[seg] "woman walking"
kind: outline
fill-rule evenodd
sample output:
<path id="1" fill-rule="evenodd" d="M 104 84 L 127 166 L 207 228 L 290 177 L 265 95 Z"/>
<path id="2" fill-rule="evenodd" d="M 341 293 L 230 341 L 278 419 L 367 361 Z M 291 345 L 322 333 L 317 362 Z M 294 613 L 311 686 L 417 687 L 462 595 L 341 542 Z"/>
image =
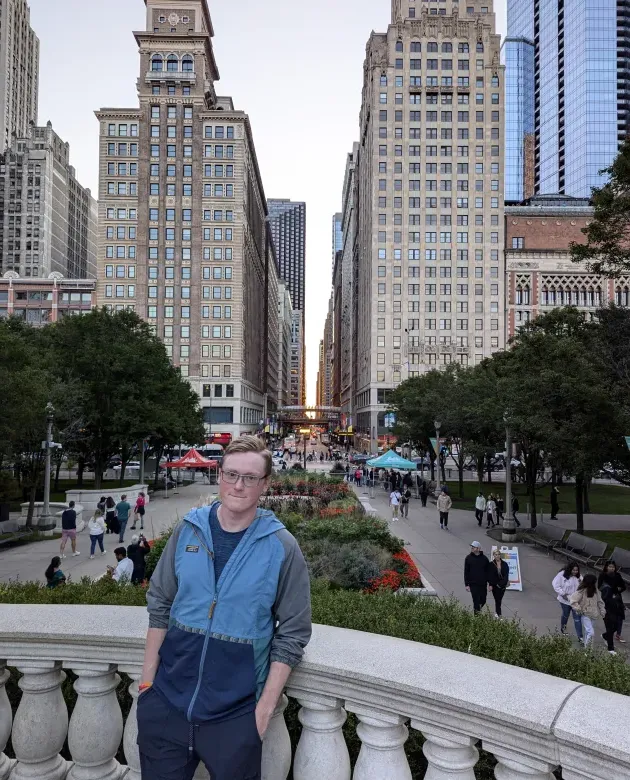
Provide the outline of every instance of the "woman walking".
<path id="1" fill-rule="evenodd" d="M 105 530 L 105 522 L 101 510 L 97 508 L 88 523 L 91 547 L 90 548 L 90 559 L 94 559 L 94 554 L 97 543 L 98 543 L 102 556 L 106 554 L 103 541 Z"/>
<path id="2" fill-rule="evenodd" d="M 557 595 L 557 599 L 561 606 L 562 611 L 561 622 L 561 633 L 566 635 L 569 616 L 572 614 L 576 633 L 581 642 L 583 638 L 582 622 L 580 616 L 576 614 L 571 605 L 570 598 L 577 590 L 581 582 L 580 570 L 578 565 L 574 563 L 568 563 L 566 567 L 557 574 L 552 583 L 553 588 Z"/>
<path id="3" fill-rule="evenodd" d="M 140 527 L 142 531 L 144 528 L 144 523 L 145 509 L 146 501 L 144 492 L 141 491 L 138 496 L 136 502 L 134 509 L 134 522 L 131 530 L 135 530 L 138 519 L 139 518 L 141 523 Z"/>
<path id="4" fill-rule="evenodd" d="M 593 622 L 599 617 L 605 618 L 605 610 L 604 603 L 597 590 L 597 577 L 593 574 L 586 574 L 583 578 L 577 590 L 570 597 L 570 604 L 574 614 L 580 616 L 583 633 L 584 646 L 589 647 L 592 642 L 594 634 L 594 629 Z"/>
<path id="5" fill-rule="evenodd" d="M 493 527 L 496 525 L 497 513 L 497 508 L 496 503 L 494 499 L 494 495 L 490 494 L 487 501 L 486 505 L 487 521 L 487 528 Z"/>
<path id="6" fill-rule="evenodd" d="M 488 567 L 488 583 L 493 595 L 495 602 L 495 618 L 500 619 L 502 616 L 502 601 L 509 583 L 509 564 L 502 558 L 500 550 L 495 549 Z"/>
<path id="7" fill-rule="evenodd" d="M 598 581 L 598 587 L 601 592 L 605 586 L 609 586 L 612 591 L 611 596 L 618 596 L 617 604 L 619 615 L 617 623 L 615 627 L 615 638 L 621 643 L 625 644 L 625 640 L 621 637 L 623 625 L 625 618 L 625 609 L 621 595 L 626 589 L 626 585 L 623 579 L 619 573 L 617 565 L 613 559 L 606 562 L 603 572 L 600 575 Z"/>
<path id="8" fill-rule="evenodd" d="M 105 517 L 106 533 L 114 533 L 117 531 L 114 530 L 116 514 L 116 504 L 111 495 L 106 498 L 105 509 Z"/>
<path id="9" fill-rule="evenodd" d="M 420 496 L 422 507 L 426 507 L 428 498 L 429 492 L 427 484 L 424 479 L 420 488 Z"/>
<path id="10" fill-rule="evenodd" d="M 52 560 L 45 572 L 45 577 L 47 581 L 47 588 L 53 589 L 66 582 L 66 577 L 60 568 L 61 560 L 59 556 L 52 557 Z"/>

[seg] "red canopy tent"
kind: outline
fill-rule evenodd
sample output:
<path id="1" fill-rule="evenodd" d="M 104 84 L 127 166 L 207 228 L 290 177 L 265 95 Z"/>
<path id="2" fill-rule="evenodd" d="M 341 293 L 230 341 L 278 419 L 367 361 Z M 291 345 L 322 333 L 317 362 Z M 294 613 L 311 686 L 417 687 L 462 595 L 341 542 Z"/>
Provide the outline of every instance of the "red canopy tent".
<path id="1" fill-rule="evenodd" d="M 198 451 L 193 448 L 184 456 L 178 460 L 161 464 L 161 468 L 174 469 L 207 469 L 216 468 L 219 463 L 215 460 L 210 460 L 203 457 Z"/>

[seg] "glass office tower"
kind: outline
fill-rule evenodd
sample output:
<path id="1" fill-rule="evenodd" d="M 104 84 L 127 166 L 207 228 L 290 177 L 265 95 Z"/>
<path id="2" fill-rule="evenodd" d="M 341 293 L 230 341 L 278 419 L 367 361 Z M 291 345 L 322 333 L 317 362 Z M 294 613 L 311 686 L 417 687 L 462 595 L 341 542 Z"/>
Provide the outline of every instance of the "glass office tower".
<path id="1" fill-rule="evenodd" d="M 592 187 L 603 185 L 604 179 L 598 171 L 609 166 L 617 153 L 619 143 L 628 134 L 628 99 L 630 79 L 628 64 L 630 0 L 508 0 L 508 36 L 504 45 L 504 58 L 506 66 L 506 111 L 507 123 L 506 198 L 512 202 L 534 194 L 564 194 L 576 197 L 590 197 Z M 534 114 L 533 163 L 533 193 L 527 191 L 528 150 L 532 93 Z"/>

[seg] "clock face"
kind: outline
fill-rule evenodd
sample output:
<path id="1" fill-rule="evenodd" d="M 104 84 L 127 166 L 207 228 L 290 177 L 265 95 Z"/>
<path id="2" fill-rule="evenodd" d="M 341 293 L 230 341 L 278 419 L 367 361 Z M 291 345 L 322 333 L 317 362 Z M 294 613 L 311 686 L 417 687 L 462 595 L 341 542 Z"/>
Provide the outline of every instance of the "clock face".
<path id="1" fill-rule="evenodd" d="M 173 26 L 177 25 L 179 23 L 180 19 L 179 15 L 175 13 L 171 13 L 168 18 L 169 23 Z"/>

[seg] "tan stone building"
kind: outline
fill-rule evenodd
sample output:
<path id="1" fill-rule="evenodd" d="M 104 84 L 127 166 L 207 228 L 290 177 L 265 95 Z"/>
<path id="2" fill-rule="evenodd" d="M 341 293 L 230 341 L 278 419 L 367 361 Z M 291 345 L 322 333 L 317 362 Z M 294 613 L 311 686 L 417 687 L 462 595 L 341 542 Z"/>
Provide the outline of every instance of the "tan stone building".
<path id="1" fill-rule="evenodd" d="M 269 387 L 269 359 L 276 378 L 278 357 L 277 286 L 271 239 L 266 224 L 267 208 L 248 115 L 235 109 L 231 97 L 217 97 L 214 86 L 219 77 L 212 44 L 214 32 L 206 0 L 146 0 L 146 30 L 134 33 L 141 53 L 137 108 L 104 108 L 97 112 L 100 125 L 99 303 L 105 306 L 134 308 L 162 338 L 173 361 L 199 394 L 209 432 L 234 435 L 259 430 L 270 408 L 276 407 L 275 386 Z"/>
<path id="2" fill-rule="evenodd" d="M 537 196 L 521 206 L 506 207 L 505 216 L 507 295 L 507 335 L 512 337 L 520 326 L 555 307 L 572 305 L 580 309 L 588 316 L 592 316 L 597 309 L 613 301 L 622 306 L 630 306 L 630 275 L 613 280 L 590 273 L 586 267 L 571 261 L 570 244 L 586 242 L 582 231 L 592 218 L 593 210 L 588 200 L 559 195 Z"/>
<path id="3" fill-rule="evenodd" d="M 491 0 L 470 0 L 463 4 L 450 0 L 436 4 L 414 0 L 392 0 L 392 21 L 386 33 L 372 33 L 367 44 L 361 114 L 358 177 L 358 274 L 357 373 L 355 403 L 358 447 L 374 451 L 388 433 L 385 422 L 389 392 L 408 377 L 455 362 L 472 366 L 504 346 L 504 284 L 500 254 L 504 244 L 504 141 L 503 70 L 499 60 L 499 39 Z"/>
<path id="4" fill-rule="evenodd" d="M 37 123 L 39 58 L 39 41 L 30 25 L 30 10 L 26 0 L 0 0 L 0 154 L 10 145 L 13 137 L 23 138 L 27 137 L 30 126 Z"/>

